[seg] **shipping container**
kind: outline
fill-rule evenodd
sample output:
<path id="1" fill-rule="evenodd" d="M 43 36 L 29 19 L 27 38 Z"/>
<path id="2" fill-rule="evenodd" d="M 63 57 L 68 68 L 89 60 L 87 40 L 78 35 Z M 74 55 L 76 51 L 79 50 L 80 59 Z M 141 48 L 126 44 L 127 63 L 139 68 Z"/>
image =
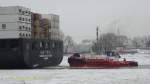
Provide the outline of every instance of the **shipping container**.
<path id="1" fill-rule="evenodd" d="M 41 28 L 41 33 L 42 35 L 41 36 L 45 38 L 48 38 L 49 36 L 50 21 L 48 19 L 44 18 L 43 19 L 42 18 L 40 22 Z"/>
<path id="2" fill-rule="evenodd" d="M 54 14 L 43 14 L 42 17 L 45 18 L 49 19 L 50 21 L 51 27 L 52 29 L 55 28 L 59 29 L 59 16 Z"/>
<path id="3" fill-rule="evenodd" d="M 26 31 L 31 32 L 31 24 L 27 24 L 18 22 L 14 22 L 10 23 L 6 22 L 0 22 L 0 31 Z"/>
<path id="4" fill-rule="evenodd" d="M 30 24 L 31 22 L 31 16 L 17 15 L 0 15 L 0 22 L 22 22 Z"/>
<path id="5" fill-rule="evenodd" d="M 31 38 L 31 33 L 26 31 L 0 31 L 0 39 L 6 38 L 4 39 L 9 38 Z"/>
<path id="6" fill-rule="evenodd" d="M 20 15 L 30 16 L 31 14 L 31 9 L 19 6 L 9 6 L 7 7 L 0 7 L 0 15 L 17 15 L 15 14 Z"/>
<path id="7" fill-rule="evenodd" d="M 31 22 L 32 28 L 32 37 L 35 38 L 40 38 L 41 34 L 40 36 L 41 32 L 41 27 L 40 22 L 41 18 L 41 14 L 36 13 L 32 13 L 32 18 L 31 16 L 32 20 L 32 24 Z"/>

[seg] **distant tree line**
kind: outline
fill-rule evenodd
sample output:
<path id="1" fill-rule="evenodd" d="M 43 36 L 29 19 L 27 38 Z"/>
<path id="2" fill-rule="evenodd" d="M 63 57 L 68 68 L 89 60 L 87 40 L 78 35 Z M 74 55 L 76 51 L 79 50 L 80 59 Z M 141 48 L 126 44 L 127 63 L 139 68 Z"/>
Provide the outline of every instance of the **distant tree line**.
<path id="1" fill-rule="evenodd" d="M 82 43 L 77 44 L 73 39 L 71 36 L 64 36 L 64 53 L 70 53 L 79 52 L 84 53 L 84 52 L 88 53 L 88 52 L 90 53 L 92 51 L 98 53 L 100 53 L 111 50 L 116 50 L 118 48 L 131 49 L 135 48 L 134 49 L 144 48 L 145 49 L 150 49 L 150 36 L 137 37 L 131 38 L 126 37 L 128 36 L 122 35 L 117 35 L 113 33 L 107 33 L 105 34 L 101 34 L 103 35 L 99 36 L 98 41 L 96 40 L 91 40 L 83 39 Z"/>
<path id="2" fill-rule="evenodd" d="M 134 47 L 137 48 L 143 48 L 150 49 L 150 36 L 145 36 L 141 37 L 134 37 L 132 41 Z"/>
<path id="3" fill-rule="evenodd" d="M 119 36 L 113 33 L 108 33 L 104 34 L 99 37 L 97 43 L 96 40 L 93 44 L 92 49 L 93 51 L 98 53 L 102 53 L 106 51 L 114 50 L 118 47 L 125 47 L 126 45 L 127 37 L 122 35 L 119 35 Z"/>
<path id="4" fill-rule="evenodd" d="M 74 52 L 75 44 L 75 43 L 71 36 L 65 36 L 63 42 L 64 40 L 63 44 L 64 42 L 64 53 L 73 53 Z"/>

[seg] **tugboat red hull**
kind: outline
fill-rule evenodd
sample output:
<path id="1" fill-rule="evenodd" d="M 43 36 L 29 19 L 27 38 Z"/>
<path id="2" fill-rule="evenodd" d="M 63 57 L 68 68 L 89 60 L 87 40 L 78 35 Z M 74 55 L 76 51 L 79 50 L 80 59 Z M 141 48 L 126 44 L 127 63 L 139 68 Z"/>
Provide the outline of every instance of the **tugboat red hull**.
<path id="1" fill-rule="evenodd" d="M 68 57 L 68 62 L 71 68 L 72 67 L 87 67 L 91 68 L 90 67 L 97 68 L 104 67 L 102 68 L 106 68 L 121 67 L 127 67 L 138 66 L 138 63 L 134 61 L 116 61 L 112 59 L 94 59 L 82 58 L 78 58 L 70 57 L 69 59 Z"/>

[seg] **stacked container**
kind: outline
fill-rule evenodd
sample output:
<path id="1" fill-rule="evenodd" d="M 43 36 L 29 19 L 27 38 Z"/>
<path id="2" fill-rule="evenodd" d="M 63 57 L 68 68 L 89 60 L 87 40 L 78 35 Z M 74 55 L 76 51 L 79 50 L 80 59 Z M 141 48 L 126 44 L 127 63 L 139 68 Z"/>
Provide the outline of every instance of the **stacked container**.
<path id="1" fill-rule="evenodd" d="M 32 38 L 46 38 L 54 40 L 61 40 L 61 36 L 59 28 L 59 16 L 54 14 L 46 14 L 42 15 L 37 13 L 33 13 L 27 8 L 19 6 L 10 6 L 6 7 L 0 7 L 0 38 L 31 38 L 32 35 Z"/>
<path id="2" fill-rule="evenodd" d="M 53 40 L 60 40 L 61 37 L 60 36 L 59 23 L 59 16 L 54 14 L 43 14 L 42 17 L 45 18 L 49 19 L 50 23 L 49 34 L 49 38 Z"/>
<path id="3" fill-rule="evenodd" d="M 41 15 L 37 13 L 32 13 L 32 37 L 35 38 L 40 38 L 41 26 L 40 25 Z"/>
<path id="4" fill-rule="evenodd" d="M 48 19 L 44 18 L 42 18 L 40 22 L 41 30 L 40 37 L 44 38 L 48 38 L 49 36 L 50 21 Z"/>
<path id="5" fill-rule="evenodd" d="M 31 36 L 31 14 L 30 9 L 24 7 L 18 6 L 9 6 L 7 7 L 0 7 L 0 38 L 30 38 Z"/>

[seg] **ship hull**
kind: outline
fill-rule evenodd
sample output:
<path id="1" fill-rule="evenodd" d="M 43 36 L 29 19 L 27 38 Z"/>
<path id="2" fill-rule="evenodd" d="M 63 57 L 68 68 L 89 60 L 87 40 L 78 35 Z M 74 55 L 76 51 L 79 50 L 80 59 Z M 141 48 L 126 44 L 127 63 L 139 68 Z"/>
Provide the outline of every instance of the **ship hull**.
<path id="1" fill-rule="evenodd" d="M 70 57 L 69 59 L 68 57 L 68 62 L 70 66 L 70 67 L 74 67 L 81 68 L 79 67 L 83 68 L 87 68 L 85 67 L 90 68 L 108 68 L 123 67 L 129 67 L 138 66 L 138 63 L 133 61 L 117 61 L 106 59 L 95 59 L 81 58 L 74 58 Z"/>
<path id="2" fill-rule="evenodd" d="M 0 68 L 40 68 L 50 66 L 56 66 L 61 63 L 61 62 L 63 58 L 63 42 L 61 41 L 52 40 L 44 39 L 24 39 L 18 38 L 20 39 L 0 39 Z"/>

